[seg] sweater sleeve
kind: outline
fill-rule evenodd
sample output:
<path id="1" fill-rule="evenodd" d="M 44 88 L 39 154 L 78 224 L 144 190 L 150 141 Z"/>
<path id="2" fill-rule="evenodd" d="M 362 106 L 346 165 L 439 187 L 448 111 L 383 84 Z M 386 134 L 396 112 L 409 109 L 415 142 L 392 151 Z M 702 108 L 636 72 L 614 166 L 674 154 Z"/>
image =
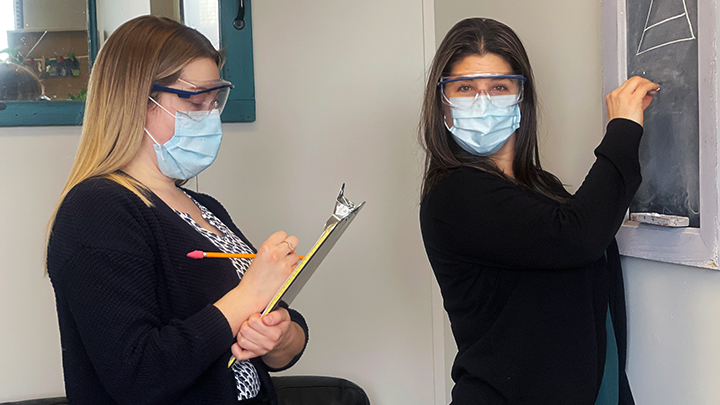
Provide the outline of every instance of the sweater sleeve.
<path id="1" fill-rule="evenodd" d="M 598 259 L 613 239 L 622 222 L 624 214 L 641 180 L 638 149 L 643 127 L 624 118 L 609 122 L 605 137 L 595 151 L 596 160 L 581 186 L 570 200 L 562 204 L 510 183 L 497 176 L 474 169 L 461 169 L 446 177 L 431 190 L 421 207 L 421 224 L 428 255 L 450 255 L 458 260 L 507 268 L 538 269 L 570 268 Z"/>
<path id="2" fill-rule="evenodd" d="M 142 207 L 115 200 L 102 200 L 103 190 L 91 190 L 94 194 L 69 196 L 67 206 L 62 208 L 57 217 L 48 253 L 48 268 L 56 293 L 67 306 L 85 352 L 104 387 L 117 403 L 125 404 L 170 403 L 181 397 L 184 390 L 193 385 L 210 366 L 226 353 L 233 342 L 233 337 L 229 324 L 221 312 L 212 303 L 185 319 L 162 319 L 160 304 L 157 296 L 158 280 L 152 243 L 145 225 Z M 63 261 L 58 258 L 67 254 Z"/>

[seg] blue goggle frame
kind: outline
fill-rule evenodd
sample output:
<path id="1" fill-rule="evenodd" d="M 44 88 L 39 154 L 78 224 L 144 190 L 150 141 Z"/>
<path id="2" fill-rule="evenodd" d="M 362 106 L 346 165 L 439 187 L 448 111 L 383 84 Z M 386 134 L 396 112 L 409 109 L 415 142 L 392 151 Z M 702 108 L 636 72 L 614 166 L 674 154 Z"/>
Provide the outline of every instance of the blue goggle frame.
<path id="1" fill-rule="evenodd" d="M 197 91 L 190 91 L 172 88 L 153 84 L 151 88 L 152 90 L 175 94 L 179 97 L 184 99 L 188 99 L 193 96 L 198 95 L 209 92 L 219 90 L 225 88 L 233 89 L 235 86 L 228 82 L 215 87 L 203 90 Z"/>
<path id="2" fill-rule="evenodd" d="M 202 121 L 212 110 L 217 109 L 221 114 L 227 102 L 229 91 L 235 87 L 229 82 L 221 79 L 201 82 L 194 82 L 180 78 L 177 80 L 195 88 L 199 88 L 201 90 L 194 91 L 164 86 L 153 84 L 150 88 L 154 91 L 158 91 L 176 95 L 180 99 L 189 101 L 187 112 L 179 108 L 177 111 L 187 114 L 190 118 L 196 121 Z M 217 92 L 215 100 L 209 103 L 206 97 L 213 92 Z M 205 107 L 198 109 L 191 108 L 198 105 Z M 207 88 L 203 88 L 204 85 L 210 86 Z"/>

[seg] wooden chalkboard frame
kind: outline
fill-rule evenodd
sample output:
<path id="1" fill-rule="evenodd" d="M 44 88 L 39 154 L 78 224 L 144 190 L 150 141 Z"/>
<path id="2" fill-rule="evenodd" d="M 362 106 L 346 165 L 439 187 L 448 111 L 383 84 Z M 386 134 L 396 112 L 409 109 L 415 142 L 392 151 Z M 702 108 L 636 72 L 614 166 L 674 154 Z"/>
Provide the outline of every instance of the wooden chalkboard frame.
<path id="1" fill-rule="evenodd" d="M 718 146 L 718 113 L 720 109 L 720 101 L 718 97 L 718 84 L 720 80 L 720 73 L 717 67 L 718 59 L 718 50 L 716 46 L 720 21 L 717 2 L 698 0 L 698 20 L 697 25 L 698 39 L 700 158 L 700 228 L 668 228 L 629 221 L 625 221 L 617 235 L 621 254 L 651 260 L 715 269 L 720 269 L 718 253 L 719 228 L 718 219 L 718 157 L 720 153 Z M 605 95 L 627 80 L 626 0 L 611 0 L 603 2 L 602 33 L 603 86 Z"/>

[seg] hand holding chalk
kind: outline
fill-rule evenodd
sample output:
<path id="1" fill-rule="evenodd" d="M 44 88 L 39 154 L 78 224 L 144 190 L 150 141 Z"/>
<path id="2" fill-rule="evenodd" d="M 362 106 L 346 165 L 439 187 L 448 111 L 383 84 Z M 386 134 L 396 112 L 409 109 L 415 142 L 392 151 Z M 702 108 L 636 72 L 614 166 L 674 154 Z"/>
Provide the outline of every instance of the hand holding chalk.
<path id="1" fill-rule="evenodd" d="M 626 81 L 619 87 L 606 96 L 606 101 L 609 119 L 620 118 L 625 118 L 636 122 L 643 126 L 643 112 L 647 108 L 659 89 L 659 85 L 639 76 L 634 76 Z"/>

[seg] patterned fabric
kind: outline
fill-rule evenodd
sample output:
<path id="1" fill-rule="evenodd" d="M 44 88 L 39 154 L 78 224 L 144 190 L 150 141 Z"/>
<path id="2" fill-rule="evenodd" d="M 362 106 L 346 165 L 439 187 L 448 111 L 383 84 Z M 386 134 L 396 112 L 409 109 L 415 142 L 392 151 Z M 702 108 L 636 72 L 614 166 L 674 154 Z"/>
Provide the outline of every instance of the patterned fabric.
<path id="1" fill-rule="evenodd" d="M 200 210 L 203 218 L 223 234 L 219 236 L 212 232 L 201 227 L 198 223 L 194 221 L 190 215 L 173 209 L 179 216 L 210 241 L 221 251 L 225 253 L 254 253 L 252 249 L 230 230 L 209 210 L 190 196 L 188 196 Z M 232 367 L 235 377 L 238 394 L 237 399 L 242 400 L 256 397 L 260 389 L 260 381 L 257 371 L 250 361 L 245 360 L 241 361 L 235 361 Z M 250 264 L 250 259 L 246 259 L 230 258 L 233 264 L 240 280 Z"/>

